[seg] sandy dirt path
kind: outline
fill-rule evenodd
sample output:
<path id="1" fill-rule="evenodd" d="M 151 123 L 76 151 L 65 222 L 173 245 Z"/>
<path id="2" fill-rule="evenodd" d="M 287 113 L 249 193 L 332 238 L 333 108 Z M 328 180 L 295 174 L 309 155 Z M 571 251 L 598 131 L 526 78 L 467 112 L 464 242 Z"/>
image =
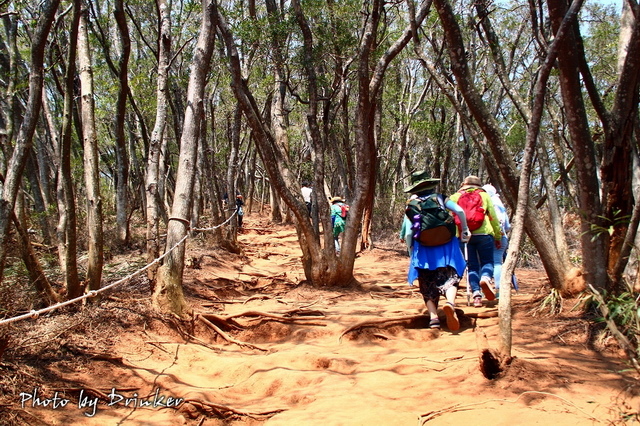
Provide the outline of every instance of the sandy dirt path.
<path id="1" fill-rule="evenodd" d="M 520 291 L 514 298 L 513 363 L 506 373 L 492 381 L 484 377 L 479 368 L 477 331 L 484 332 L 492 346 L 497 346 L 498 318 L 469 318 L 468 314 L 497 311 L 497 305 L 480 308 L 467 307 L 463 288 L 458 295 L 461 329 L 457 332 L 429 330 L 422 321 L 401 322 L 375 327 L 364 327 L 345 334 L 348 328 L 367 321 L 423 313 L 425 307 L 417 292 L 405 283 L 407 261 L 401 246 L 375 249 L 358 257 L 355 274 L 361 282 L 387 287 L 390 291 L 381 293 L 319 289 L 299 284 L 302 278 L 295 230 L 287 227 L 272 227 L 250 219 L 240 237 L 246 256 L 230 255 L 195 245 L 187 251 L 197 265 L 185 273 L 185 292 L 197 313 L 224 319 L 234 315 L 239 329 L 222 329 L 226 335 L 245 345 L 228 342 L 199 320 L 188 333 L 198 339 L 189 341 L 159 321 L 137 320 L 133 305 L 130 326 L 120 328 L 110 343 L 109 352 L 116 360 L 96 360 L 75 364 L 52 363 L 50 369 L 70 383 L 60 394 L 71 401 L 64 407 L 31 407 L 32 400 L 14 402 L 15 408 L 31 414 L 35 424 L 120 425 L 323 425 L 579 425 L 621 424 L 631 422 L 640 409 L 638 380 L 614 351 L 595 351 L 585 330 L 587 323 L 574 316 L 534 317 L 530 314 L 532 297 L 546 279 L 540 271 L 519 270 Z M 256 312 L 280 316 L 293 314 L 293 324 L 282 318 L 258 317 Z M 50 398 L 60 382 L 40 390 Z M 86 407 L 78 399 L 79 391 L 84 391 Z M 93 398 L 99 398 L 96 406 L 89 405 Z"/>

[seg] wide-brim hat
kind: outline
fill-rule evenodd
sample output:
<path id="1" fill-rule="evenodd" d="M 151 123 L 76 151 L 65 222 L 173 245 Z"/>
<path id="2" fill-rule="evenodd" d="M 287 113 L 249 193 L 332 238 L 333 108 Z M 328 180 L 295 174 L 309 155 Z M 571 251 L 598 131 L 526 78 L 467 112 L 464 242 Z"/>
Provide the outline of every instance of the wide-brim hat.
<path id="1" fill-rule="evenodd" d="M 410 181 L 410 185 L 405 188 L 404 193 L 420 192 L 420 191 L 436 187 L 440 183 L 440 179 L 431 177 L 429 172 L 425 170 L 426 171 L 418 171 L 411 174 Z"/>
<path id="2" fill-rule="evenodd" d="M 335 203 L 336 202 L 345 202 L 345 199 L 341 197 L 337 196 L 335 197 L 331 197 L 329 200 L 331 204 Z"/>
<path id="3" fill-rule="evenodd" d="M 464 180 L 461 185 L 460 190 L 464 190 L 472 188 L 479 188 L 483 185 L 479 177 L 472 175 L 468 175 Z"/>

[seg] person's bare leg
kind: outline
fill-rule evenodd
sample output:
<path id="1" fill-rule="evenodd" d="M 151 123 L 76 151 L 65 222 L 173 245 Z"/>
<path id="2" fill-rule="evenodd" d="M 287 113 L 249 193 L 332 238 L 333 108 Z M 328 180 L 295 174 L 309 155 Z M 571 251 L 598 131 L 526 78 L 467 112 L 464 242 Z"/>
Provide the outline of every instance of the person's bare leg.
<path id="1" fill-rule="evenodd" d="M 439 317 L 438 319 L 437 311 L 437 307 L 435 303 L 431 300 L 427 301 L 426 300 L 426 305 L 429 312 L 430 318 L 430 328 L 440 328 Z"/>
<path id="2" fill-rule="evenodd" d="M 443 307 L 443 312 L 445 313 L 447 320 L 447 327 L 452 331 L 457 331 L 460 327 L 459 320 L 455 311 L 455 300 L 457 292 L 457 287 L 452 286 L 446 290 L 445 295 L 447 301 Z"/>

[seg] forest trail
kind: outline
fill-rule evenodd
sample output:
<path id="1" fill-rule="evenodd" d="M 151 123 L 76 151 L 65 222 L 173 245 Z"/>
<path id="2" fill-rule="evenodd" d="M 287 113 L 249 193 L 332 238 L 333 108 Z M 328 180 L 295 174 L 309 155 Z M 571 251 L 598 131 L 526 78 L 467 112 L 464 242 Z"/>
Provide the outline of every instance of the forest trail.
<path id="1" fill-rule="evenodd" d="M 425 306 L 416 289 L 406 285 L 407 258 L 401 245 L 374 249 L 356 258 L 356 278 L 363 283 L 386 287 L 388 292 L 367 292 L 339 289 L 318 289 L 299 283 L 303 278 L 294 228 L 274 225 L 258 218 L 246 217 L 246 227 L 239 237 L 245 254 L 235 255 L 211 250 L 193 241 L 186 252 L 191 266 L 185 273 L 185 295 L 203 320 L 195 319 L 191 329 L 178 334 L 157 318 L 150 320 L 135 310 L 143 303 L 133 298 L 109 312 L 122 312 L 107 325 L 112 332 L 107 338 L 99 334 L 78 353 L 102 353 L 101 357 L 55 360 L 46 365 L 50 377 L 43 377 L 42 397 L 53 397 L 55 390 L 70 401 L 65 407 L 32 407 L 32 400 L 14 399 L 13 406 L 34 424 L 115 425 L 350 425 L 589 425 L 632 423 L 640 408 L 639 382 L 614 350 L 595 351 L 585 323 L 567 310 L 559 317 L 531 316 L 532 299 L 546 279 L 539 270 L 518 270 L 520 291 L 514 298 L 513 364 L 499 379 L 487 380 L 479 370 L 476 330 L 484 331 L 491 346 L 497 346 L 498 318 L 469 318 L 468 314 L 497 311 L 497 305 L 480 308 L 467 307 L 463 287 L 457 296 L 462 328 L 457 332 L 431 330 L 417 320 L 348 329 L 368 321 L 422 314 Z M 106 310 L 94 318 L 96 331 L 103 323 Z M 110 303 L 123 303 L 128 295 L 117 294 Z M 177 409 L 162 406 L 176 404 Z"/>

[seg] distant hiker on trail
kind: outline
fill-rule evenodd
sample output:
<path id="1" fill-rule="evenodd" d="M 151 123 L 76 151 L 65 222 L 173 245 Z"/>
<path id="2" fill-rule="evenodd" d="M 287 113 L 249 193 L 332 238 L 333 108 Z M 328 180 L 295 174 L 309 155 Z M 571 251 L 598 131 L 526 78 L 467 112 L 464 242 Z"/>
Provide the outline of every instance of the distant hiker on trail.
<path id="1" fill-rule="evenodd" d="M 499 248 L 494 246 L 493 258 L 494 260 L 494 270 L 493 274 L 496 293 L 496 298 L 498 298 L 499 293 L 501 273 L 502 265 L 506 256 L 506 251 L 508 248 L 508 237 L 507 235 L 511 228 L 508 214 L 499 194 L 494 186 L 490 184 L 487 184 L 482 187 L 490 197 L 495 209 L 496 214 L 501 228 L 501 244 Z"/>
<path id="2" fill-rule="evenodd" d="M 460 241 L 467 242 L 471 235 L 467 227 L 464 212 L 455 202 L 434 191 L 441 179 L 431 178 L 428 172 L 422 171 L 411 174 L 411 184 L 403 191 L 417 195 L 416 199 L 410 199 L 407 205 L 405 215 L 412 221 L 413 241 L 408 276 L 410 286 L 418 278 L 419 290 L 423 297 L 430 316 L 430 328 L 440 329 L 440 322 L 437 311 L 440 294 L 445 295 L 446 303 L 443 308 L 448 328 L 452 331 L 457 331 L 460 325 L 455 309 L 455 299 L 460 281 L 467 266 L 460 247 Z M 456 213 L 462 220 L 460 239 L 456 236 L 456 227 L 449 211 Z"/>
<path id="3" fill-rule="evenodd" d="M 238 220 L 238 227 L 242 229 L 243 223 L 243 214 L 244 216 L 243 207 L 244 203 L 242 194 L 237 194 L 236 199 L 237 214 Z"/>
<path id="4" fill-rule="evenodd" d="M 335 244 L 335 249 L 337 254 L 340 254 L 340 249 L 339 236 L 345 229 L 346 222 L 345 222 L 349 208 L 345 201 L 343 197 L 330 197 L 331 209 L 331 219 L 333 227 L 333 233 Z"/>
<path id="5" fill-rule="evenodd" d="M 302 196 L 305 203 L 306 204 L 309 216 L 311 216 L 312 206 L 312 198 L 311 200 L 312 189 L 309 183 L 305 181 L 302 185 L 301 190 Z"/>
<path id="6" fill-rule="evenodd" d="M 450 196 L 465 212 L 467 225 L 472 235 L 466 246 L 468 266 L 468 281 L 472 292 L 474 307 L 482 307 L 482 294 L 489 301 L 495 300 L 495 295 L 490 286 L 494 271 L 493 254 L 494 247 L 501 248 L 501 229 L 495 209 L 490 197 L 481 187 L 481 180 L 476 176 L 470 175 L 465 178 L 458 192 Z"/>

